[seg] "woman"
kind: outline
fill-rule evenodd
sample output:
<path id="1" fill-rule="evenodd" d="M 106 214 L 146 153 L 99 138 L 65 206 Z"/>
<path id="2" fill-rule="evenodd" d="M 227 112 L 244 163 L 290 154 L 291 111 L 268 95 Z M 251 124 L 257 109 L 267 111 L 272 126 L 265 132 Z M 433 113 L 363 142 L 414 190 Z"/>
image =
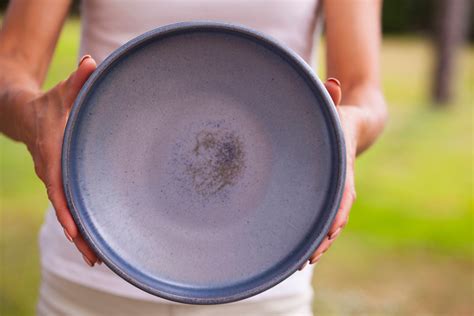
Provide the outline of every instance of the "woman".
<path id="1" fill-rule="evenodd" d="M 311 265 L 317 262 L 339 234 L 347 221 L 349 212 L 355 197 L 354 178 L 354 161 L 356 156 L 371 145 L 383 129 L 386 117 L 385 103 L 380 89 L 379 66 L 380 22 L 381 0 L 333 0 L 322 3 L 315 0 L 259 0 L 249 1 L 231 0 L 163 1 L 141 0 L 82 0 L 81 58 L 76 71 L 49 91 L 40 91 L 70 4 L 70 0 L 11 0 L 0 34 L 0 130 L 9 137 L 25 144 L 33 157 L 36 173 L 45 184 L 48 196 L 54 208 L 48 211 L 40 236 L 42 259 L 42 281 L 37 312 L 42 315 L 66 314 L 70 315 L 135 314 L 183 315 L 187 314 L 274 315 L 310 315 L 312 294 L 311 282 L 312 268 L 303 269 L 272 289 L 242 302 L 218 306 L 191 306 L 171 303 L 154 297 L 131 286 L 102 265 L 80 235 L 68 209 L 62 188 L 60 162 L 63 133 L 70 108 L 81 87 L 100 62 L 117 47 L 139 34 L 156 27 L 178 21 L 195 20 L 216 20 L 246 25 L 274 37 L 287 45 L 310 63 L 314 39 L 321 17 L 325 17 L 327 41 L 327 71 L 329 78 L 325 85 L 335 103 L 344 129 L 347 148 L 347 178 L 341 206 L 328 235 L 310 260 Z M 86 266 L 66 239 L 73 243 L 82 254 Z"/>

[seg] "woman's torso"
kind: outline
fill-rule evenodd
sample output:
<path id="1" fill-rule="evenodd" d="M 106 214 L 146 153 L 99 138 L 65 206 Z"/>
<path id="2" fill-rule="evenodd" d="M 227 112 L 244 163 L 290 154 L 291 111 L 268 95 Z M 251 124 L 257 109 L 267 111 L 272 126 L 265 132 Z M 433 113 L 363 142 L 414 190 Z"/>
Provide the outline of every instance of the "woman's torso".
<path id="1" fill-rule="evenodd" d="M 317 0 L 112 0 L 83 0 L 81 10 L 81 45 L 80 54 L 90 54 L 99 62 L 103 61 L 111 52 L 129 40 L 140 34 L 160 26 L 183 21 L 208 20 L 226 22 L 244 25 L 265 33 L 285 44 L 296 52 L 308 62 L 311 56 L 318 12 Z"/>
<path id="2" fill-rule="evenodd" d="M 91 54 L 98 63 L 102 62 L 111 52 L 129 40 L 140 34 L 160 26 L 181 21 L 204 20 L 227 22 L 247 26 L 269 35 L 291 48 L 309 63 L 311 58 L 318 18 L 318 0 L 83 0 L 81 7 L 81 32 L 80 55 Z M 133 287 L 115 275 L 106 267 L 102 266 L 91 269 L 84 264 L 80 255 L 74 247 L 65 240 L 61 227 L 55 219 L 54 212 L 50 208 L 41 232 L 40 241 L 43 268 L 64 278 L 87 286 L 125 296 L 149 300 L 156 300 L 152 296 Z M 306 268 L 303 272 L 296 273 L 280 284 L 255 298 L 267 298 L 311 292 L 311 269 Z"/>

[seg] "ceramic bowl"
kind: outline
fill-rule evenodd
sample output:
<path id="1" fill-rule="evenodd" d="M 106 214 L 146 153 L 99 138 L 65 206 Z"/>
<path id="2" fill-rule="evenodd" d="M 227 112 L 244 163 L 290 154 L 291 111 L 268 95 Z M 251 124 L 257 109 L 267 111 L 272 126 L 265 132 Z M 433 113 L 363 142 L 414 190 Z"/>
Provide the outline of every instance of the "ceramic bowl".
<path id="1" fill-rule="evenodd" d="M 192 22 L 165 26 L 141 35 L 122 46 L 101 63 L 83 87 L 74 103 L 65 132 L 62 165 L 64 187 L 70 209 L 82 235 L 106 265 L 121 277 L 144 291 L 174 301 L 196 304 L 213 304 L 231 302 L 252 296 L 272 287 L 291 275 L 310 257 L 327 233 L 340 203 L 345 173 L 345 153 L 342 133 L 333 102 L 324 87 L 306 63 L 291 50 L 262 34 L 244 27 L 220 23 Z"/>

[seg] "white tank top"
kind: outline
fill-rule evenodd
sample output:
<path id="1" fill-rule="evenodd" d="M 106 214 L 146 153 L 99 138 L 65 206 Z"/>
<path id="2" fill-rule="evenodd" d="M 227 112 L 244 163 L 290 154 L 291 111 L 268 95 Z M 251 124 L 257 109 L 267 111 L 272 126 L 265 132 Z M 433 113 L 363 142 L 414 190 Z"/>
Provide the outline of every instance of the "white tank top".
<path id="1" fill-rule="evenodd" d="M 102 62 L 109 54 L 124 43 L 140 34 L 160 26 L 181 21 L 206 20 L 226 22 L 247 26 L 269 35 L 289 47 L 310 64 L 315 38 L 319 29 L 318 0 L 82 0 L 81 13 L 81 32 L 80 55 L 91 54 L 98 63 Z M 40 233 L 41 262 L 43 268 L 67 280 L 103 291 L 130 298 L 166 302 L 136 288 L 123 280 L 112 272 L 104 265 L 91 268 L 84 263 L 81 256 L 72 244 L 67 241 L 53 211 L 50 207 Z M 250 299 L 274 298 L 289 295 L 312 294 L 311 284 L 312 268 L 308 267 L 301 272 L 297 272 L 289 278 L 273 288 Z"/>

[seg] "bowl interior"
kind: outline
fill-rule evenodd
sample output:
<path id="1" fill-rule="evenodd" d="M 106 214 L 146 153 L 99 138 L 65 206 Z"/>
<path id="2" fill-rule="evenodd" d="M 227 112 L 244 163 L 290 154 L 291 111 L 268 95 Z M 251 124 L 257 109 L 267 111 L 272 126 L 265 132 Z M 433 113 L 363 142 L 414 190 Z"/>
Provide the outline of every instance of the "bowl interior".
<path id="1" fill-rule="evenodd" d="M 108 264 L 123 276 L 136 281 L 141 287 L 158 295 L 210 299 L 247 293 L 280 277 L 296 265 L 314 244 L 331 215 L 340 170 L 341 158 L 326 99 L 288 57 L 249 36 L 226 31 L 200 30 L 153 38 L 122 53 L 94 79 L 75 106 L 67 154 L 67 190 L 75 215 L 89 240 Z"/>

